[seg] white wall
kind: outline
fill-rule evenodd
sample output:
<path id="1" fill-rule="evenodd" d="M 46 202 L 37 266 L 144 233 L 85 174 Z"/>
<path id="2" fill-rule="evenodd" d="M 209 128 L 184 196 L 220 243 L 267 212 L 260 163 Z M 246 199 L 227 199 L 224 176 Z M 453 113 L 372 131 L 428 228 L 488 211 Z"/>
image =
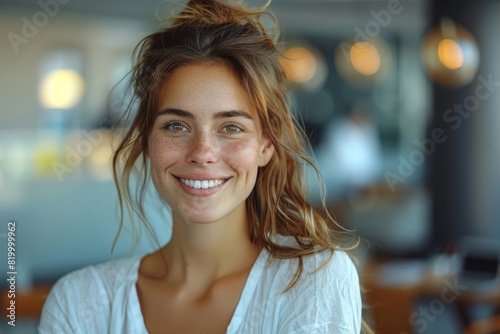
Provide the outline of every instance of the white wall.
<path id="1" fill-rule="evenodd" d="M 35 9 L 22 11 L 0 11 L 0 30 L 2 38 L 0 38 L 0 129 L 36 129 L 40 110 L 38 98 L 39 67 L 45 55 L 52 50 L 61 47 L 69 47 L 81 50 L 83 57 L 84 78 L 86 82 L 86 92 L 81 106 L 83 110 L 81 124 L 86 126 L 99 119 L 106 110 L 108 93 L 117 81 L 114 69 L 122 63 L 129 61 L 132 50 L 140 38 L 150 32 L 149 24 L 133 21 L 79 16 L 74 14 L 66 14 L 61 10 L 59 14 L 49 19 L 47 24 L 38 28 L 38 32 L 31 38 L 27 38 L 28 42 L 17 46 L 17 54 L 8 37 L 9 32 L 22 36 L 30 36 L 23 33 L 24 18 L 31 22 L 36 13 Z"/>
<path id="2" fill-rule="evenodd" d="M 132 50 L 140 38 L 150 32 L 150 24 L 143 22 L 82 16 L 74 14 L 67 14 L 62 10 L 30 37 L 27 44 L 20 44 L 17 54 L 9 41 L 8 34 L 13 33 L 23 36 L 23 17 L 31 20 L 36 13 L 36 8 L 12 11 L 0 8 L 0 241 L 2 243 L 9 219 L 17 222 L 17 253 L 19 269 L 19 279 L 23 281 L 52 279 L 68 271 L 88 264 L 109 260 L 111 256 L 111 246 L 118 227 L 117 198 L 114 185 L 110 179 L 99 179 L 88 172 L 87 160 L 75 167 L 60 181 L 49 166 L 41 173 L 36 169 L 41 160 L 35 154 L 45 140 L 61 152 L 55 159 L 64 163 L 64 149 L 69 145 L 75 148 L 77 144 L 66 140 L 72 137 L 71 133 L 56 138 L 55 146 L 53 136 L 39 128 L 40 108 L 37 96 L 40 64 L 47 53 L 61 47 L 69 47 L 81 50 L 83 62 L 83 76 L 86 82 L 86 91 L 81 104 L 80 125 L 84 128 L 96 125 L 107 109 L 108 95 L 121 76 L 120 71 L 131 58 Z M 161 232 L 160 240 L 164 242 L 170 237 L 169 220 L 153 212 L 154 222 Z M 126 235 L 119 244 L 116 255 L 120 257 L 125 256 L 131 240 Z M 138 253 L 143 253 L 152 249 L 144 238 Z M 80 129 L 72 129 L 77 135 Z M 148 211 L 154 212 L 153 208 L 148 207 Z M 98 150 L 96 145 L 91 151 Z"/>

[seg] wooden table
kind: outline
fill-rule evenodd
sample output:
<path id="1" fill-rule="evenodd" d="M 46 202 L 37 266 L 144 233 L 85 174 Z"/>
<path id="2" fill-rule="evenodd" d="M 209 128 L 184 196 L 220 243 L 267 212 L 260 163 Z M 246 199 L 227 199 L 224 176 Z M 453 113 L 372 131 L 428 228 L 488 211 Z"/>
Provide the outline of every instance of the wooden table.
<path id="1" fill-rule="evenodd" d="M 361 277 L 361 281 L 366 290 L 365 300 L 377 334 L 399 334 L 423 331 L 430 321 L 443 312 L 445 305 L 452 304 L 458 309 L 463 328 L 468 328 L 475 319 L 470 318 L 468 310 L 474 304 L 487 304 L 496 306 L 500 312 L 500 289 L 487 293 L 482 293 L 472 290 L 457 281 L 457 277 L 452 275 L 438 276 L 432 275 L 423 262 L 423 271 L 415 279 L 395 284 L 387 284 L 381 278 L 387 275 L 386 267 L 397 262 L 384 260 L 369 260 Z M 423 297 L 430 300 L 425 308 L 417 310 L 414 307 L 418 299 Z"/>
<path id="2" fill-rule="evenodd" d="M 42 285 L 36 285 L 28 291 L 16 291 L 14 299 L 9 298 L 8 294 L 9 290 L 5 288 L 1 290 L 1 310 L 2 319 L 6 319 L 6 317 L 9 313 L 8 308 L 11 300 L 15 300 L 15 309 L 16 321 L 25 318 L 39 318 L 45 301 L 52 287 L 51 283 Z"/>

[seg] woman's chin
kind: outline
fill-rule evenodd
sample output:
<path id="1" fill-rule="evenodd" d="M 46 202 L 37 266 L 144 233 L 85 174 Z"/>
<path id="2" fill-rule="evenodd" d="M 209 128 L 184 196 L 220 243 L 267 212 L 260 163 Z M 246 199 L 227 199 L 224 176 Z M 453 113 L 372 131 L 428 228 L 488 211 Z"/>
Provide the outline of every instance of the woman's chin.
<path id="1" fill-rule="evenodd" d="M 176 220 L 182 223 L 189 225 L 206 225 L 214 223 L 218 221 L 223 218 L 218 215 L 211 214 L 206 212 L 203 212 L 199 214 L 193 214 L 193 212 L 190 212 L 190 213 L 182 215 L 175 215 L 178 217 L 174 217 L 174 220 Z"/>

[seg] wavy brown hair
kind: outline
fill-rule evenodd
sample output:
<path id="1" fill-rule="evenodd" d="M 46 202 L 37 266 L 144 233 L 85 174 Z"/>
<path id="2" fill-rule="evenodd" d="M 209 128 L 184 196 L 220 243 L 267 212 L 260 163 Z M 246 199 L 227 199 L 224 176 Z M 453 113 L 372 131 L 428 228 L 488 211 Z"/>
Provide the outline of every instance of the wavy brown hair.
<path id="1" fill-rule="evenodd" d="M 287 79 L 279 60 L 281 55 L 276 46 L 277 30 L 274 23 L 274 35 L 267 31 L 263 22 L 264 16 L 275 22 L 274 16 L 266 12 L 270 0 L 264 7 L 257 10 L 248 10 L 240 4 L 230 4 L 214 0 L 191 0 L 164 28 L 142 39 L 134 51 L 135 63 L 131 73 L 135 100 L 129 107 L 130 125 L 123 135 L 113 156 L 113 172 L 118 191 L 121 211 L 121 231 L 125 208 L 130 213 L 135 212 L 151 233 L 143 207 L 144 196 L 149 179 L 148 164 L 148 140 L 159 104 L 162 84 L 171 73 L 179 67 L 202 62 L 228 65 L 236 73 L 255 105 L 263 129 L 273 144 L 275 152 L 269 163 L 259 169 L 255 187 L 247 200 L 250 235 L 253 242 L 265 248 L 273 257 L 283 259 L 298 258 L 299 266 L 286 291 L 293 287 L 299 279 L 303 269 L 302 257 L 319 251 L 330 250 L 332 256 L 336 249 L 350 251 L 358 246 L 360 240 L 339 227 L 327 210 L 323 196 L 321 209 L 315 208 L 307 200 L 305 170 L 308 165 L 318 174 L 318 187 L 323 188 L 320 175 L 311 156 L 307 137 L 289 109 L 286 92 Z M 295 237 L 298 247 L 283 246 L 274 242 L 272 237 L 278 234 Z M 135 168 L 141 177 L 134 193 L 131 188 L 130 177 Z M 133 114 L 133 106 L 138 108 Z"/>

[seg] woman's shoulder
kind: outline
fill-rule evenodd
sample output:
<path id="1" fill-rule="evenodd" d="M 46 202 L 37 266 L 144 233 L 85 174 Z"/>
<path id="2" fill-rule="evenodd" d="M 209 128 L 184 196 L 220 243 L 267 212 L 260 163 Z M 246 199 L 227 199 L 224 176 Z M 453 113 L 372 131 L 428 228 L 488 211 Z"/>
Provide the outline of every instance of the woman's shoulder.
<path id="1" fill-rule="evenodd" d="M 77 291 L 77 287 L 84 290 L 95 288 L 103 288 L 107 290 L 115 288 L 120 285 L 137 276 L 137 271 L 141 258 L 139 257 L 134 257 L 132 258 L 120 259 L 94 265 L 87 266 L 69 273 L 59 279 L 54 288 L 58 288 L 65 289 L 69 287 L 73 291 Z"/>
<path id="2" fill-rule="evenodd" d="M 298 281 L 283 297 L 284 304 L 282 313 L 287 320 L 284 325 L 284 332 L 291 333 L 303 333 L 307 332 L 322 333 L 350 333 L 355 332 L 359 333 L 360 329 L 359 325 L 361 321 L 361 297 L 358 272 L 353 261 L 346 251 L 339 250 L 323 250 L 302 257 L 303 270 Z M 298 260 L 294 259 L 295 265 L 286 264 L 285 281 L 288 284 L 298 268 Z M 294 245 L 294 238 L 285 237 L 282 241 L 290 245 Z"/>
<path id="3" fill-rule="evenodd" d="M 273 257 L 268 253 L 264 267 L 260 267 L 262 272 L 246 316 L 247 321 L 243 321 L 244 332 L 255 332 L 255 326 L 264 326 L 267 332 L 282 333 L 359 333 L 361 320 L 361 300 L 358 274 L 355 266 L 348 253 L 341 250 L 326 250 L 313 252 L 309 255 L 302 257 L 302 271 L 299 278 L 295 281 L 299 263 L 299 258 L 284 259 Z M 278 235 L 272 238 L 273 242 L 281 246 L 298 247 L 297 242 L 294 237 Z M 291 288 L 287 289 L 292 282 L 296 283 Z"/>
<path id="4" fill-rule="evenodd" d="M 110 294 L 122 285 L 132 281 L 137 277 L 137 271 L 141 258 L 139 257 L 114 260 L 108 262 L 87 266 L 69 273 L 58 280 L 52 289 L 51 294 L 59 298 L 63 297 L 68 300 L 86 299 L 90 296 L 98 298 L 102 298 L 106 295 Z"/>
<path id="5" fill-rule="evenodd" d="M 310 290 L 329 292 L 333 294 L 337 293 L 338 289 L 345 291 L 345 287 L 347 286 L 359 289 L 359 275 L 353 261 L 346 251 L 338 250 L 324 250 L 322 251 L 317 251 L 302 257 L 302 269 L 299 279 L 295 282 L 293 290 L 297 293 L 301 291 L 312 291 Z M 299 268 L 299 258 L 283 259 L 273 257 L 269 254 L 263 273 L 261 280 L 264 285 L 270 284 L 283 290 L 293 281 Z M 279 245 L 293 247 L 298 246 L 294 237 L 279 235 L 272 240 Z"/>
<path id="6" fill-rule="evenodd" d="M 338 278 L 353 277 L 357 278 L 357 273 L 356 268 L 350 256 L 345 251 L 338 249 L 335 250 L 329 250 L 317 251 L 302 257 L 303 269 L 304 273 L 312 274 L 317 272 L 321 272 L 324 269 L 325 274 L 334 276 Z M 279 245 L 297 247 L 298 244 L 294 237 L 279 235 L 274 237 L 273 241 Z M 297 267 L 298 263 L 298 259 L 292 259 L 292 261 L 287 260 L 281 260 L 278 266 L 286 266 Z"/>
<path id="7" fill-rule="evenodd" d="M 111 303 L 122 290 L 124 299 L 129 287 L 134 286 L 137 275 L 137 269 L 140 263 L 140 257 L 116 260 L 100 264 L 88 266 L 69 273 L 58 280 L 52 289 L 45 303 L 41 319 L 41 324 L 39 329 L 41 333 L 50 333 L 58 331 L 70 332 L 77 328 L 91 328 L 105 325 L 108 320 L 111 309 Z M 76 328 L 68 328 L 75 325 Z M 126 288 L 120 290 L 121 286 Z"/>

